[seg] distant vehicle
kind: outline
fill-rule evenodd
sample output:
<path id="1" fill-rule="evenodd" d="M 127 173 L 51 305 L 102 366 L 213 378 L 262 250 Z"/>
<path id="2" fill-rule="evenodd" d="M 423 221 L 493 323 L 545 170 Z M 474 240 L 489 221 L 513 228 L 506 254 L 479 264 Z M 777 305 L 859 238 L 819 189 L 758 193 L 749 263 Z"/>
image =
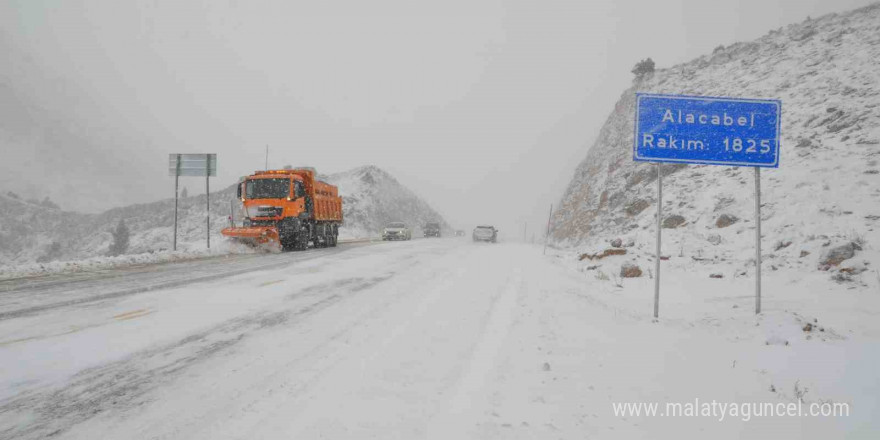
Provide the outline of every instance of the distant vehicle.
<path id="1" fill-rule="evenodd" d="M 487 242 L 496 243 L 498 230 L 494 226 L 488 225 L 482 225 L 476 227 L 473 232 L 472 236 L 474 242 L 483 241 Z"/>
<path id="2" fill-rule="evenodd" d="M 424 237 L 441 237 L 441 227 L 439 223 L 433 222 L 428 222 L 423 229 L 424 233 Z"/>
<path id="3" fill-rule="evenodd" d="M 461 237 L 465 236 L 465 231 L 463 230 L 456 230 L 455 232 L 455 236 L 457 237 Z"/>
<path id="4" fill-rule="evenodd" d="M 337 187 L 318 180 L 314 168 L 289 169 L 256 171 L 253 175 L 244 177 L 237 188 L 237 197 L 241 202 L 246 213 L 243 226 L 239 227 L 231 226 L 220 231 L 224 236 L 247 243 L 262 244 L 273 242 L 280 243 L 283 250 L 306 250 L 311 241 L 316 248 L 337 246 L 338 230 L 343 221 L 342 198 L 338 196 Z"/>
<path id="5" fill-rule="evenodd" d="M 404 223 L 400 222 L 391 222 L 384 228 L 382 236 L 383 240 L 387 241 L 396 240 L 411 240 L 412 236 L 411 231 Z"/>

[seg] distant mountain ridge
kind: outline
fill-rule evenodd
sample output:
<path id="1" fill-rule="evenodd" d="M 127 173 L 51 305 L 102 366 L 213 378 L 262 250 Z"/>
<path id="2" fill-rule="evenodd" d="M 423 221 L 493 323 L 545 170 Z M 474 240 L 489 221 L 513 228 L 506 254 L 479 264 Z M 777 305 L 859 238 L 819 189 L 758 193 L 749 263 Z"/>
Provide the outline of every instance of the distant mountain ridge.
<path id="1" fill-rule="evenodd" d="M 0 190 L 0 264 L 5 265 L 80 259 L 106 255 L 111 242 L 110 230 L 123 218 L 131 233 L 129 254 L 171 250 L 174 219 L 174 200 L 170 198 L 151 203 L 130 205 L 111 209 L 99 214 L 87 214 L 61 210 L 21 199 Z M 442 217 L 425 202 L 386 172 L 374 166 L 366 166 L 320 178 L 338 186 L 344 199 L 344 211 L 345 223 L 339 234 L 344 238 L 357 238 L 377 235 L 385 223 L 396 220 L 403 221 L 415 226 L 433 220 L 446 224 Z M 205 247 L 205 194 L 180 198 L 178 220 L 178 249 L 201 249 Z M 237 223 L 241 221 L 240 203 L 235 198 L 235 184 L 211 193 L 211 247 L 222 247 L 226 240 L 219 231 L 228 225 L 228 218 L 232 212 Z"/>

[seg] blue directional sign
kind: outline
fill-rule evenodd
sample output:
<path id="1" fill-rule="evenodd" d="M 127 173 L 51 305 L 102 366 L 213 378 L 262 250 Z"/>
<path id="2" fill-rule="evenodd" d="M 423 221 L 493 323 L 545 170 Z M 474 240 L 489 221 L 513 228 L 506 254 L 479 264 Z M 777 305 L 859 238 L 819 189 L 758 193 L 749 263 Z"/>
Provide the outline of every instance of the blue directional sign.
<path id="1" fill-rule="evenodd" d="M 634 160 L 641 161 L 760 167 L 779 167 L 779 147 L 781 104 L 779 100 L 746 99 L 649 94 L 637 93 L 634 149 Z"/>

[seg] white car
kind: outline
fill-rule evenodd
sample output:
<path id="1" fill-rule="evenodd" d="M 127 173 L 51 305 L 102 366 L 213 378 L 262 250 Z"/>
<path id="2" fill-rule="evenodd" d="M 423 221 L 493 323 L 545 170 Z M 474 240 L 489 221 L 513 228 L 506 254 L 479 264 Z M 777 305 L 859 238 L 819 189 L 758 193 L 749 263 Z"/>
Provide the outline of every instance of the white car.
<path id="1" fill-rule="evenodd" d="M 387 241 L 394 240 L 411 240 L 412 235 L 411 231 L 404 223 L 400 222 L 394 222 L 390 223 L 384 228 L 382 236 L 383 240 Z"/>
<path id="2" fill-rule="evenodd" d="M 493 243 L 497 242 L 497 236 L 498 230 L 493 227 L 495 226 L 486 225 L 482 225 L 476 227 L 473 232 L 472 237 L 474 242 L 481 241 L 489 242 Z"/>

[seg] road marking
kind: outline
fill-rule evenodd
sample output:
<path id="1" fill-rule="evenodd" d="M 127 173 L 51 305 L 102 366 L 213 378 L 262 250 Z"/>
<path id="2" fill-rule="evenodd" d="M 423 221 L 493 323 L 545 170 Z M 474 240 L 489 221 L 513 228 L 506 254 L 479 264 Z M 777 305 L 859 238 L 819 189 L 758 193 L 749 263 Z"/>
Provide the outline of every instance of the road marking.
<path id="1" fill-rule="evenodd" d="M 270 281 L 259 284 L 258 288 L 259 287 L 263 287 L 279 283 L 284 281 L 285 280 L 282 279 L 278 280 Z"/>
<path id="2" fill-rule="evenodd" d="M 120 321 L 125 320 L 132 319 L 144 316 L 152 313 L 152 311 L 148 309 L 140 309 L 113 316 L 113 318 Z"/>
<path id="3" fill-rule="evenodd" d="M 61 336 L 72 334 L 84 330 L 105 325 L 103 324 L 89 324 L 91 325 L 77 326 L 71 326 L 70 330 L 50 334 L 33 336 L 26 337 L 12 340 L 0 341 L 0 347 L 28 341 L 46 339 Z"/>

